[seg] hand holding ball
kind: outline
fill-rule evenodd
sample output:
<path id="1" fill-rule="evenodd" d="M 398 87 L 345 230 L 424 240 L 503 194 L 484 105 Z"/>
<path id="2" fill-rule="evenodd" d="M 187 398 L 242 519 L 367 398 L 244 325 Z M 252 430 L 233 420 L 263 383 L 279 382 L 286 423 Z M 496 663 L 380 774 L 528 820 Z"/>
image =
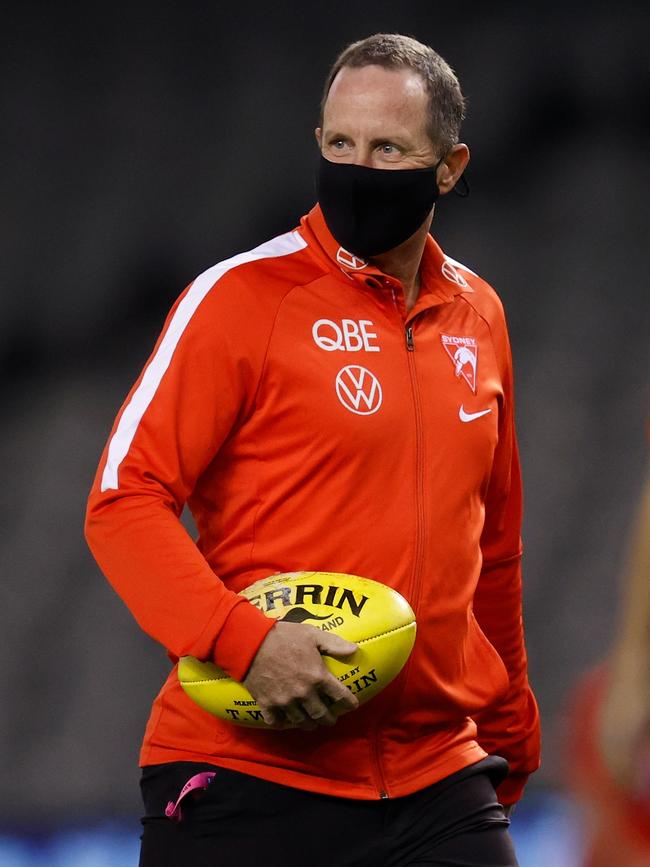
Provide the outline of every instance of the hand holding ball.
<path id="1" fill-rule="evenodd" d="M 413 611 L 403 597 L 390 587 L 371 580 L 339 573 L 297 572 L 275 575 L 252 585 L 241 594 L 279 623 L 262 643 L 244 684 L 232 680 L 216 665 L 184 656 L 179 662 L 178 675 L 182 688 L 199 706 L 222 719 L 241 725 L 259 727 L 282 723 L 292 726 L 314 727 L 318 724 L 333 724 L 339 714 L 364 703 L 384 689 L 399 673 L 409 656 L 415 640 L 416 626 Z"/>
<path id="2" fill-rule="evenodd" d="M 358 651 L 358 646 L 331 632 L 322 631 L 306 623 L 278 622 L 261 645 L 243 684 L 255 699 L 265 721 L 268 725 L 315 728 L 319 725 L 333 725 L 339 715 L 358 708 L 358 699 L 327 669 L 325 653 L 331 661 L 337 655 L 343 660 Z"/>

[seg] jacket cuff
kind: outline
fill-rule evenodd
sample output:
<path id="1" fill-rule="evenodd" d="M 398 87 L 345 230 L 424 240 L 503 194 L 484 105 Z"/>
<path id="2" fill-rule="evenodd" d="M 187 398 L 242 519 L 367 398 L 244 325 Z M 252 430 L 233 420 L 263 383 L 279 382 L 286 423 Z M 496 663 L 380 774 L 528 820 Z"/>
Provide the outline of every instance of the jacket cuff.
<path id="1" fill-rule="evenodd" d="M 257 608 L 246 600 L 242 598 L 230 612 L 223 625 L 215 642 L 213 656 L 214 660 L 230 677 L 240 682 L 244 679 L 260 646 L 269 632 L 275 624 L 275 620 L 267 617 Z"/>
<path id="2" fill-rule="evenodd" d="M 511 774 L 506 777 L 504 781 L 497 786 L 496 791 L 500 803 L 506 806 L 517 803 L 521 799 L 525 785 L 528 779 L 529 774 Z"/>

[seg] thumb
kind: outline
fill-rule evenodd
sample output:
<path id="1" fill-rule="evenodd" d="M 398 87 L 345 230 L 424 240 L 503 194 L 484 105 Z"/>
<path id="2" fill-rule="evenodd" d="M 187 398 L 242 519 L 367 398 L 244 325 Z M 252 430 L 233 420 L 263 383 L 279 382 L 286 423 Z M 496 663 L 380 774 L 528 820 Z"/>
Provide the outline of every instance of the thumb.
<path id="1" fill-rule="evenodd" d="M 358 649 L 358 645 L 343 638 L 331 632 L 324 632 L 319 630 L 319 634 L 316 640 L 317 647 L 322 654 L 336 657 L 341 656 L 346 657 L 351 655 Z"/>

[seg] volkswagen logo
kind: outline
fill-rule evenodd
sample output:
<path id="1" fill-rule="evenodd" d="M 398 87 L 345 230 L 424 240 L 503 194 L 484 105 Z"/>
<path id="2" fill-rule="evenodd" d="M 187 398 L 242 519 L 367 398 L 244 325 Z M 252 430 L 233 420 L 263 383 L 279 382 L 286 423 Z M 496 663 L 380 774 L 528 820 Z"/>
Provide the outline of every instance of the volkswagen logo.
<path id="1" fill-rule="evenodd" d="M 336 392 L 340 401 L 346 409 L 355 414 L 362 415 L 370 415 L 376 413 L 381 406 L 383 397 L 381 386 L 376 376 L 366 368 L 356 365 L 349 365 L 342 368 L 338 373 L 336 379 Z"/>

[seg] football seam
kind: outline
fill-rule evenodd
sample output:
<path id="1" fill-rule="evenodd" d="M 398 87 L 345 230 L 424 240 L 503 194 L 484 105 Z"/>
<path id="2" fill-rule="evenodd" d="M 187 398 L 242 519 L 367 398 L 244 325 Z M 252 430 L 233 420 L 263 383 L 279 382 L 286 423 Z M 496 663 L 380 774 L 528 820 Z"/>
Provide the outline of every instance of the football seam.
<path id="1" fill-rule="evenodd" d="M 373 636 L 354 642 L 352 642 L 360 645 L 380 638 L 395 632 L 401 631 L 417 624 L 415 620 L 414 620 L 409 623 L 399 626 Z M 185 684 L 193 684 L 214 683 L 223 680 L 232 680 L 229 675 L 225 675 L 222 677 L 216 677 L 197 680 L 183 680 L 178 682 Z"/>

